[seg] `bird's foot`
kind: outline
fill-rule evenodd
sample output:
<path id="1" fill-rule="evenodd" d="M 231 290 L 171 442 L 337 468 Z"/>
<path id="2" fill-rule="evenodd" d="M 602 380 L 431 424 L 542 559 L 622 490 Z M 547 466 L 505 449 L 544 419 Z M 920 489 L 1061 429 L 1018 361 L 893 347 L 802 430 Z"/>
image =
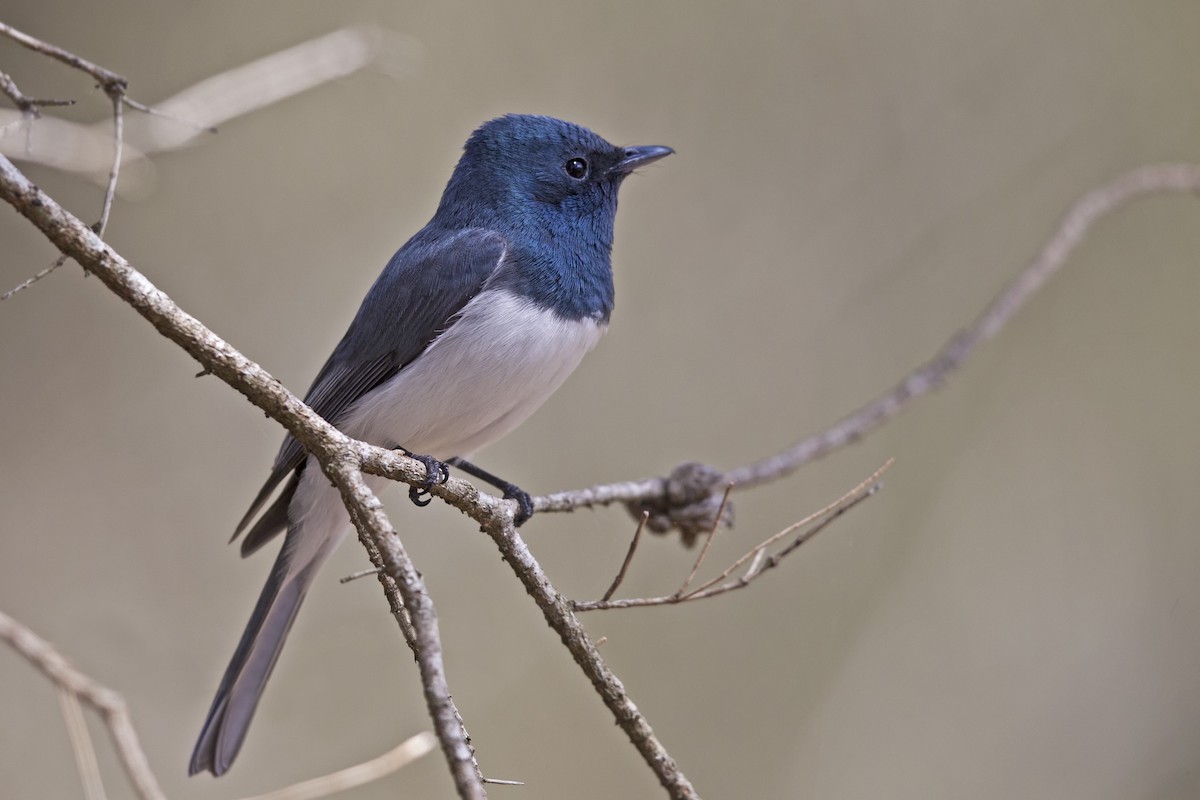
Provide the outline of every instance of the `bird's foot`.
<path id="1" fill-rule="evenodd" d="M 447 464 L 428 455 L 417 454 L 401 447 L 396 449 L 400 450 L 403 454 L 420 462 L 424 465 L 427 474 L 423 484 L 410 486 L 409 493 L 409 499 L 416 505 L 420 507 L 428 506 L 432 499 L 428 489 L 443 484 L 449 479 L 450 472 Z"/>
<path id="2" fill-rule="evenodd" d="M 450 463 L 465 472 L 488 483 L 498 489 L 502 491 L 504 499 L 517 501 L 518 509 L 514 517 L 514 524 L 518 527 L 525 523 L 534 513 L 534 508 L 531 496 L 515 484 L 506 481 L 460 457 L 450 459 Z"/>
<path id="3" fill-rule="evenodd" d="M 519 509 L 514 517 L 514 525 L 519 527 L 531 518 L 534 512 L 534 508 L 531 496 L 525 491 L 519 487 L 513 484 L 508 484 L 502 487 L 504 499 L 512 500 L 516 500 Z"/>

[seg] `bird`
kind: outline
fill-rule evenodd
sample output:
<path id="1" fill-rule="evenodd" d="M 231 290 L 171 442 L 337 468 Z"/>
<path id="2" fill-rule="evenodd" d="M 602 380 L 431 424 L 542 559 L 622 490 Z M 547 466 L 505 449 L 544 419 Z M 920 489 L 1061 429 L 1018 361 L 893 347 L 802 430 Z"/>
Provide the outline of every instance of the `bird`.
<path id="1" fill-rule="evenodd" d="M 412 501 L 423 506 L 422 490 L 446 479 L 451 465 L 495 486 L 518 505 L 514 520 L 520 525 L 534 512 L 528 493 L 467 461 L 478 450 L 514 430 L 559 387 L 606 331 L 615 302 L 611 260 L 618 190 L 629 173 L 675 152 L 666 146 L 615 146 L 583 126 L 546 116 L 513 113 L 485 122 L 470 135 L 431 220 L 396 252 L 370 288 L 349 327 L 308 390 L 304 401 L 345 435 L 417 457 L 428 468 L 428 483 L 410 490 Z M 211 705 L 189 763 L 189 774 L 227 772 L 241 749 L 252 718 L 300 606 L 320 567 L 352 529 L 348 513 L 313 457 L 290 434 L 285 437 L 265 483 L 234 532 L 245 558 L 283 531 L 284 541 Z M 367 475 L 370 486 L 380 489 L 385 480 Z"/>

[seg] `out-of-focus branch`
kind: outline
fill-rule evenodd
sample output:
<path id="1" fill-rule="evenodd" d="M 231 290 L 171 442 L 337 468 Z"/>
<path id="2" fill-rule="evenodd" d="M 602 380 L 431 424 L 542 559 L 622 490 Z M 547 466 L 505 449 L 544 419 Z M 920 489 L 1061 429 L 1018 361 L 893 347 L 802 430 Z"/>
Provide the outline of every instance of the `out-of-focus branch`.
<path id="1" fill-rule="evenodd" d="M 116 692 L 100 684 L 74 667 L 46 641 L 4 613 L 0 611 L 0 638 L 56 684 L 61 691 L 95 709 L 105 722 L 121 762 L 139 798 L 143 800 L 164 800 L 165 796 L 162 792 L 145 756 L 124 699 Z M 77 760 L 81 762 L 81 772 L 87 785 L 97 785 L 98 777 L 91 768 L 83 766 L 90 757 L 76 745 L 77 737 L 73 735 L 72 740 Z M 89 760 L 94 763 L 94 752 Z M 90 740 L 85 746 L 90 750 Z"/>
<path id="2" fill-rule="evenodd" d="M 738 491 L 782 478 L 804 465 L 856 441 L 905 409 L 911 402 L 943 384 L 980 346 L 995 337 L 1033 295 L 1064 265 L 1073 251 L 1101 219 L 1138 198 L 1152 194 L 1200 191 L 1200 164 L 1162 164 L 1141 167 L 1125 173 L 1080 197 L 1069 209 L 1054 232 L 1033 259 L 972 324 L 952 337 L 937 353 L 878 398 L 850 414 L 823 431 L 801 440 L 781 452 L 727 471 L 712 470 L 707 488 L 686 488 L 676 476 L 609 484 L 533 498 L 535 511 L 567 511 L 582 507 L 624 503 L 639 517 L 648 502 L 664 508 L 657 527 L 652 517 L 651 530 L 664 531 L 703 503 L 710 509 L 725 485 L 732 482 Z"/>
<path id="3" fill-rule="evenodd" d="M 184 147 L 225 122 L 262 109 L 284 99 L 370 67 L 395 76 L 414 71 L 424 58 L 420 44 L 411 38 L 376 26 L 362 25 L 338 29 L 207 78 L 150 107 L 123 96 L 123 104 L 146 114 L 129 119 L 126 162 L 143 160 L 151 155 Z M 107 122 L 81 124 L 47 117 L 30 124 L 27 114 L 0 110 L 0 152 L 14 160 L 32 161 L 64 170 L 91 175 L 107 170 L 112 130 Z M 0 30 L 24 43 L 38 41 L 5 25 Z M 24 122 L 24 135 L 3 137 L 4 129 Z M 30 101 L 35 106 L 50 106 L 54 101 Z M 112 81 L 125 81 L 121 76 L 105 71 Z M 26 108 L 10 94 L 21 113 Z"/>
<path id="4" fill-rule="evenodd" d="M 437 748 L 437 738 L 427 732 L 422 732 L 406 740 L 396 747 L 369 761 L 326 775 L 263 794 L 250 797 L 243 800 L 313 800 L 333 795 L 377 780 L 399 770 Z"/>
<path id="5" fill-rule="evenodd" d="M 144 753 L 124 699 L 116 692 L 102 685 L 70 664 L 51 644 L 17 621 L 0 611 L 0 638 L 57 686 L 72 744 L 80 770 L 86 799 L 104 800 L 105 795 L 95 755 L 80 709 L 80 700 L 99 712 L 109 731 L 122 764 L 139 798 L 143 800 L 166 800 Z M 376 780 L 396 771 L 433 750 L 438 742 L 432 734 L 425 732 L 409 738 L 393 749 L 367 762 L 246 800 L 314 800 Z"/>

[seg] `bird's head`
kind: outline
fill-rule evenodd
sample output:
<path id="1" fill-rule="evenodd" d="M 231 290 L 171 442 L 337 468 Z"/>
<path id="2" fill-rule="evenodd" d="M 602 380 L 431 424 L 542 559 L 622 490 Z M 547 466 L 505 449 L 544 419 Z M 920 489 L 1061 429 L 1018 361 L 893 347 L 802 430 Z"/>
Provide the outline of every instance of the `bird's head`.
<path id="1" fill-rule="evenodd" d="M 466 142 L 463 154 L 443 198 L 439 215 L 450 206 L 471 207 L 473 214 L 498 214 L 500 224 L 521 219 L 561 220 L 607 218 L 609 225 L 615 212 L 617 190 L 624 178 L 637 168 L 667 156 L 674 150 L 661 146 L 622 147 L 613 145 L 586 128 L 551 117 L 511 114 L 492 120 L 479 127 Z"/>

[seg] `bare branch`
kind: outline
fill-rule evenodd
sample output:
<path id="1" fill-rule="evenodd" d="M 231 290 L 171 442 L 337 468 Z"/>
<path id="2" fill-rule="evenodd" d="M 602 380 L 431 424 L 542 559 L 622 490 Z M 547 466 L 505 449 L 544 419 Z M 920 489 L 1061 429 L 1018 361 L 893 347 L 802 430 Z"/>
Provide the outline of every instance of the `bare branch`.
<path id="1" fill-rule="evenodd" d="M 0 33 L 28 48 L 66 64 L 93 77 L 108 94 L 111 87 L 119 87 L 123 91 L 127 81 L 121 76 L 69 52 L 17 30 L 0 21 Z"/>
<path id="2" fill-rule="evenodd" d="M 123 152 L 124 130 L 124 119 L 123 112 L 127 82 L 125 78 L 66 51 L 23 33 L 1 22 L 0 32 L 27 47 L 61 61 L 94 77 L 99 83 L 113 105 L 113 157 L 99 219 L 92 229 L 102 238 L 106 228 L 116 190 Z M 54 271 L 65 263 L 65 257 L 60 257 L 50 266 L 13 288 L 0 295 L 0 301 L 5 300 Z M 17 103 L 23 114 L 37 115 L 36 103 L 25 98 L 26 107 L 22 107 L 12 92 L 20 94 L 12 80 L 5 74 L 6 84 L 3 90 Z"/>
<path id="3" fill-rule="evenodd" d="M 0 92 L 9 98 L 23 115 L 34 117 L 39 116 L 41 107 L 60 107 L 74 105 L 76 101 L 72 99 L 63 100 L 57 99 L 40 99 L 28 97 L 22 93 L 10 75 L 0 71 Z"/>
<path id="4" fill-rule="evenodd" d="M 381 574 L 384 571 L 380 568 L 377 567 L 373 568 L 360 570 L 345 576 L 339 579 L 339 584 L 345 584 L 368 576 Z"/>
<path id="5" fill-rule="evenodd" d="M 74 667 L 46 641 L 4 613 L 0 611 L 0 639 L 8 644 L 44 675 L 54 682 L 59 689 L 82 701 L 100 713 L 109 731 L 123 767 L 139 798 L 143 800 L 164 800 L 164 796 L 144 754 L 124 699 L 114 691 L 101 685 Z M 81 761 L 81 772 L 86 776 L 92 769 Z M 92 778 L 84 777 L 85 782 L 98 781 L 98 777 Z M 74 745 L 78 731 L 71 736 Z M 81 751 L 76 744 L 77 761 Z M 78 727 L 67 722 L 71 728 Z M 92 752 L 91 761 L 96 759 Z M 90 744 L 82 746 L 90 749 Z"/>
<path id="6" fill-rule="evenodd" d="M 783 478 L 803 465 L 853 443 L 905 409 L 914 400 L 937 388 L 981 346 L 998 334 L 1028 300 L 1064 265 L 1073 251 L 1101 219 L 1139 197 L 1152 194 L 1200 191 L 1200 166 L 1189 164 L 1147 165 L 1125 173 L 1084 195 L 1071 206 L 1054 232 L 1034 258 L 973 323 L 950 339 L 935 355 L 878 398 L 850 414 L 823 431 L 802 440 L 780 452 L 721 474 L 714 487 L 731 481 L 739 491 Z M 665 502 L 668 498 L 670 481 L 662 477 L 602 485 L 533 498 L 537 512 L 562 511 L 620 503 Z"/>
<path id="7" fill-rule="evenodd" d="M 422 732 L 406 740 L 391 750 L 369 761 L 320 777 L 267 793 L 254 796 L 243 800 L 312 800 L 333 795 L 377 780 L 397 771 L 437 748 L 437 738 L 428 732 Z"/>
<path id="8" fill-rule="evenodd" d="M 894 459 L 889 458 L 885 463 L 856 486 L 832 503 L 805 518 L 793 523 L 765 540 L 736 560 L 720 574 L 698 587 L 697 592 L 703 591 L 726 579 L 748 560 L 754 559 L 743 577 L 748 580 L 759 574 L 764 553 L 778 541 L 817 520 L 823 518 L 849 506 L 855 498 L 864 497 L 872 491 L 882 476 L 894 463 Z"/>
<path id="9" fill-rule="evenodd" d="M 890 459 L 883 466 L 853 489 L 833 503 L 767 538 L 730 565 L 719 575 L 689 592 L 686 589 L 703 559 L 702 555 L 682 588 L 671 595 L 656 597 L 611 600 L 606 597 L 597 601 L 572 601 L 571 606 L 576 612 L 677 604 L 709 598 L 746 587 L 828 526 L 847 511 L 874 494 L 881 487 L 877 480 L 894 462 Z M 778 552 L 768 557 L 764 554 L 771 545 L 800 529 L 799 535 Z M 753 558 L 750 568 L 739 578 L 723 582 L 744 563 Z"/>
<path id="10" fill-rule="evenodd" d="M 511 523 L 512 507 L 506 502 L 503 507 L 507 517 L 502 520 L 491 518 L 481 524 L 482 529 L 494 540 L 505 560 L 542 611 L 549 625 L 556 631 L 578 665 L 585 674 L 622 729 L 673 800 L 697 800 L 700 796 L 654 733 L 649 723 L 630 698 L 622 683 L 607 665 L 571 607 L 570 601 L 554 587 Z"/>
<path id="11" fill-rule="evenodd" d="M 111 98 L 113 109 L 113 159 L 103 200 L 100 219 L 93 227 L 98 236 L 103 237 L 106 229 L 116 191 L 118 178 L 121 165 L 124 142 L 124 91 L 112 93 Z"/>
<path id="12" fill-rule="evenodd" d="M 0 294 L 0 301 L 4 301 L 50 274 L 62 266 L 67 260 L 67 256 L 59 256 L 52 264 L 8 290 Z"/>
<path id="13" fill-rule="evenodd" d="M 729 472 L 727 478 L 744 488 L 775 480 L 818 458 L 855 441 L 904 409 L 913 400 L 940 386 L 980 346 L 993 338 L 1060 267 L 1099 220 L 1137 197 L 1152 193 L 1200 191 L 1200 166 L 1186 164 L 1165 164 L 1147 166 L 1128 172 L 1083 196 L 1071 206 L 1055 231 L 1034 258 L 969 327 L 958 333 L 929 360 L 878 399 L 849 415 L 825 431 L 801 441 L 780 453 Z"/>

